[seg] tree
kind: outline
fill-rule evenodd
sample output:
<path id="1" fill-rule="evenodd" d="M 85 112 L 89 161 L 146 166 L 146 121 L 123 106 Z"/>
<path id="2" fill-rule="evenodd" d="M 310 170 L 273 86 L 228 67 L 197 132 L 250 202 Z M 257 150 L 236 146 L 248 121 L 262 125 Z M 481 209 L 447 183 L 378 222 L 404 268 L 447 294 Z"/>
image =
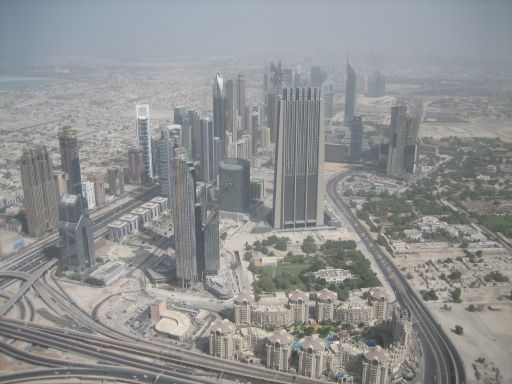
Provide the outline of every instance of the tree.
<path id="1" fill-rule="evenodd" d="M 253 255 L 251 251 L 245 251 L 244 256 L 244 260 L 248 262 L 252 262 L 251 261 L 253 257 Z"/>
<path id="2" fill-rule="evenodd" d="M 456 325 L 454 329 L 454 332 L 458 335 L 463 335 L 463 327 L 459 325 Z"/>
<path id="3" fill-rule="evenodd" d="M 226 240 L 228 235 L 227 232 L 223 232 L 220 236 L 221 240 L 225 241 Z"/>
<path id="4" fill-rule="evenodd" d="M 458 303 L 462 302 L 461 295 L 461 289 L 458 287 L 451 291 L 450 293 L 453 301 L 457 303 Z"/>
<path id="5" fill-rule="evenodd" d="M 314 238 L 311 236 L 307 236 L 303 241 L 303 243 L 301 247 L 302 251 L 309 255 L 315 252 L 316 252 L 317 248 Z"/>
<path id="6" fill-rule="evenodd" d="M 460 280 L 462 275 L 460 271 L 452 271 L 448 276 L 449 279 L 452 280 Z"/>

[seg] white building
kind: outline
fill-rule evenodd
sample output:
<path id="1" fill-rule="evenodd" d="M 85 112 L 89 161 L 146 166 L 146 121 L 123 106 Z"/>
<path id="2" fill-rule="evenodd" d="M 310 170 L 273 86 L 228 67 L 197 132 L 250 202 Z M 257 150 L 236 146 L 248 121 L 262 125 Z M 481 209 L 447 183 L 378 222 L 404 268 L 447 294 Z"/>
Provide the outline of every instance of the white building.
<path id="1" fill-rule="evenodd" d="M 83 196 L 86 200 L 88 205 L 88 209 L 94 209 L 96 206 L 95 193 L 95 189 L 94 182 L 90 181 L 84 181 L 86 182 L 82 182 L 82 194 Z"/>
<path id="2" fill-rule="evenodd" d="M 325 279 L 327 284 L 339 284 L 343 282 L 348 279 L 352 278 L 351 272 L 349 270 L 339 269 L 335 269 L 327 268 L 329 269 L 324 269 L 316 271 L 311 274 L 317 279 Z"/>
<path id="3" fill-rule="evenodd" d="M 146 178 L 151 179 L 153 176 L 152 151 L 151 142 L 151 132 L 149 118 L 150 120 L 149 106 L 148 104 L 136 105 L 136 142 L 137 146 L 141 148 L 143 152 L 145 173 L 146 173 Z"/>

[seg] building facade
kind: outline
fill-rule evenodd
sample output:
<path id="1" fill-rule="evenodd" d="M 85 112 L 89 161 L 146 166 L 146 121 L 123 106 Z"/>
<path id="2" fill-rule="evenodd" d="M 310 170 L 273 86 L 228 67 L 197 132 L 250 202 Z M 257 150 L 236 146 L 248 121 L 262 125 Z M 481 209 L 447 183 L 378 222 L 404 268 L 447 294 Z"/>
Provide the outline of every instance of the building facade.
<path id="1" fill-rule="evenodd" d="M 345 123 L 349 125 L 352 121 L 356 113 L 357 89 L 357 75 L 355 71 L 347 60 L 346 75 L 345 100 Z"/>
<path id="2" fill-rule="evenodd" d="M 62 169 L 68 176 L 67 192 L 73 194 L 82 194 L 81 185 L 81 175 L 79 155 L 79 147 L 77 131 L 68 126 L 60 128 L 58 135 Z"/>
<path id="3" fill-rule="evenodd" d="M 141 148 L 143 153 L 145 175 L 147 180 L 151 180 L 153 177 L 152 143 L 151 139 L 150 116 L 149 105 L 147 104 L 136 105 L 136 140 L 137 146 Z"/>
<path id="4" fill-rule="evenodd" d="M 247 212 L 250 201 L 250 161 L 238 158 L 229 158 L 220 163 L 219 171 L 220 191 L 220 208 L 223 210 L 235 212 Z"/>
<path id="5" fill-rule="evenodd" d="M 275 228 L 303 228 L 323 225 L 324 211 L 323 207 L 324 193 L 323 169 L 324 159 L 324 127 L 323 108 L 319 90 L 315 88 L 284 88 L 283 97 L 279 102 L 279 116 L 274 183 L 273 224 Z"/>
<path id="6" fill-rule="evenodd" d="M 233 338 L 235 330 L 235 325 L 226 319 L 222 320 L 218 319 L 210 326 L 209 345 L 209 354 L 213 356 L 228 360 L 233 359 L 234 355 L 234 347 Z"/>
<path id="7" fill-rule="evenodd" d="M 44 146 L 37 146 L 24 149 L 21 158 L 21 178 L 24 197 L 23 201 L 26 211 L 28 231 L 29 236 L 39 237 L 49 230 L 55 228 L 58 220 L 57 203 L 57 198 L 53 176 L 53 167 L 49 149 Z"/>
<path id="8" fill-rule="evenodd" d="M 351 134 L 350 141 L 350 154 L 349 154 L 351 162 L 360 162 L 362 158 L 363 138 L 363 126 L 362 117 L 359 115 L 353 117 L 352 121 L 350 123 L 350 130 Z"/>
<path id="9" fill-rule="evenodd" d="M 292 352 L 292 345 L 294 340 L 293 336 L 284 330 L 280 330 L 271 335 L 268 339 L 266 346 L 266 367 L 272 369 L 280 371 L 288 372 L 289 368 L 289 364 Z"/>

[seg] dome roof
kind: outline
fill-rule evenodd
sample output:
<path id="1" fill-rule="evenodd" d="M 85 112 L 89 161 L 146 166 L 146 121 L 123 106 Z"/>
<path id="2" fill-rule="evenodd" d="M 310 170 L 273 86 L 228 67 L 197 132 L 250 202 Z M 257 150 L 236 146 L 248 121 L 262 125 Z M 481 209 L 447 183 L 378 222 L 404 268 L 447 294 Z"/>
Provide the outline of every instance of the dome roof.
<path id="1" fill-rule="evenodd" d="M 294 290 L 295 291 L 290 292 L 288 297 L 290 301 L 297 302 L 300 300 L 304 301 L 308 301 L 309 299 L 309 294 L 305 292 L 298 289 Z"/>

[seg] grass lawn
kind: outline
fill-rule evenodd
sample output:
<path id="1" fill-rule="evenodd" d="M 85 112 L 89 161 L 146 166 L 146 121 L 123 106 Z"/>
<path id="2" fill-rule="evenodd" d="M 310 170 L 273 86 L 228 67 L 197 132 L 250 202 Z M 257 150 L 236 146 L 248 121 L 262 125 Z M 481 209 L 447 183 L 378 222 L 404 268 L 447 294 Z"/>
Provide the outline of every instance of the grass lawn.
<path id="1" fill-rule="evenodd" d="M 278 263 L 277 266 L 276 275 L 277 275 L 283 272 L 288 273 L 292 275 L 297 277 L 297 283 L 293 284 L 292 289 L 306 289 L 300 278 L 305 272 L 309 269 L 310 265 L 309 263 Z M 263 267 L 263 274 L 269 277 L 269 278 L 273 278 L 273 267 Z"/>

